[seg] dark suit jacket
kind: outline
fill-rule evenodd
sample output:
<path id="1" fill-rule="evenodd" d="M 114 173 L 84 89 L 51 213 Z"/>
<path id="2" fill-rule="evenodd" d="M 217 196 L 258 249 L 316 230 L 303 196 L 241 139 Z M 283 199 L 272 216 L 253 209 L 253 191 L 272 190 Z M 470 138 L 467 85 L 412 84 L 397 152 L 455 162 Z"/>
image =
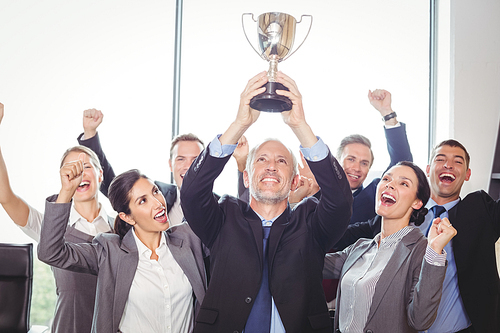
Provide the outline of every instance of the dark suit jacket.
<path id="1" fill-rule="evenodd" d="M 210 156 L 208 146 L 193 163 L 185 176 L 181 190 L 181 203 L 185 215 L 193 230 L 211 250 L 211 282 L 198 316 L 195 332 L 239 332 L 243 330 L 261 283 L 262 271 L 262 224 L 260 219 L 247 203 L 225 194 L 218 203 L 211 194 L 214 182 L 230 157 L 218 158 Z M 341 167 L 330 153 L 324 160 L 308 163 L 323 191 L 322 199 L 306 198 L 292 211 L 288 206 L 272 225 L 269 238 L 269 283 L 271 292 L 286 330 L 290 333 L 320 332 L 331 333 L 331 326 L 321 285 L 324 254 L 343 233 L 350 217 L 352 198 L 347 180 Z"/>
<path id="2" fill-rule="evenodd" d="M 114 171 L 111 165 L 107 159 L 105 153 L 103 152 L 98 133 L 93 137 L 89 139 L 82 140 L 83 134 L 82 132 L 77 139 L 80 145 L 87 147 L 94 151 L 98 157 L 100 162 L 103 169 L 103 181 L 101 184 L 100 191 L 108 198 L 108 190 L 110 185 L 112 181 L 116 176 Z M 155 183 L 163 194 L 165 198 L 167 207 L 167 212 L 169 212 L 176 200 L 177 196 L 177 186 L 174 184 L 169 184 L 158 181 L 155 181 Z"/>
<path id="3" fill-rule="evenodd" d="M 457 230 L 457 234 L 452 241 L 452 246 L 457 268 L 458 282 L 461 296 L 468 315 L 476 332 L 495 333 L 500 332 L 500 281 L 497 268 L 495 252 L 495 242 L 500 238 L 500 201 L 494 201 L 485 191 L 476 191 L 468 195 L 449 211 L 449 220 Z M 380 231 L 380 220 L 375 219 L 369 222 L 350 225 L 341 241 L 344 245 L 352 242 L 361 237 L 371 238 Z"/>
<path id="4" fill-rule="evenodd" d="M 371 306 L 363 332 L 387 332 L 408 333 L 426 330 L 432 325 L 436 316 L 442 292 L 442 286 L 446 271 L 446 267 L 434 266 L 427 263 L 424 257 L 428 241 L 417 227 L 404 237 L 398 244 L 382 273 L 376 285 Z M 343 251 L 329 254 L 325 258 L 324 276 L 328 278 L 338 278 L 342 279 L 349 270 L 368 250 L 372 240 L 361 239 Z M 335 328 L 338 328 L 339 322 L 340 302 L 342 295 L 342 287 L 337 290 L 337 309 L 335 319 Z"/>
<path id="5" fill-rule="evenodd" d="M 50 265 L 75 272 L 86 273 L 97 275 L 97 284 L 96 297 L 92 327 L 92 333 L 117 333 L 137 267 L 139 258 L 137 247 L 131 230 L 121 239 L 117 234 L 101 233 L 93 239 L 92 244 L 84 243 L 77 244 L 65 242 L 64 236 L 70 212 L 71 203 L 57 204 L 53 202 L 56 196 L 47 201 L 38 248 L 38 256 L 40 260 Z M 167 243 L 169 249 L 191 284 L 195 298 L 195 314 L 199 311 L 199 307 L 204 297 L 207 285 L 204 266 L 202 244 L 185 222 L 166 231 Z"/>

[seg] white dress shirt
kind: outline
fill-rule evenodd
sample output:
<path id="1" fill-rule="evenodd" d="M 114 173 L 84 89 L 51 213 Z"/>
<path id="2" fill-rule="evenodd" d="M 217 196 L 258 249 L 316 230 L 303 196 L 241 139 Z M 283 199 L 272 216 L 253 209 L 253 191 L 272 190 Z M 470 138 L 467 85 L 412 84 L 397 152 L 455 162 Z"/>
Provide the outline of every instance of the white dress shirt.
<path id="1" fill-rule="evenodd" d="M 167 245 L 167 239 L 163 232 L 161 238 L 160 245 L 155 251 L 158 256 L 158 260 L 150 260 L 152 251 L 143 244 L 133 230 L 133 234 L 139 253 L 139 260 L 136 272 L 131 287 L 119 328 L 122 333 L 161 333 L 165 332 L 184 333 L 192 332 L 194 325 L 194 309 L 193 292 L 190 282 L 174 258 Z"/>
<path id="2" fill-rule="evenodd" d="M 72 206 L 68 226 L 74 226 L 78 230 L 95 237 L 98 233 L 111 231 L 111 228 L 108 222 L 108 216 L 104 208 L 99 204 L 100 209 L 99 214 L 92 222 L 89 222 L 78 213 L 73 204 Z M 28 204 L 29 210 L 29 214 L 27 224 L 23 227 L 19 226 L 22 231 L 37 242 L 39 242 L 39 238 L 44 215 Z"/>
<path id="3" fill-rule="evenodd" d="M 170 227 L 171 226 L 173 226 L 181 224 L 184 218 L 184 216 L 180 203 L 180 192 L 178 187 L 177 189 L 177 193 L 176 200 L 172 207 L 168 213 L 168 218 Z"/>

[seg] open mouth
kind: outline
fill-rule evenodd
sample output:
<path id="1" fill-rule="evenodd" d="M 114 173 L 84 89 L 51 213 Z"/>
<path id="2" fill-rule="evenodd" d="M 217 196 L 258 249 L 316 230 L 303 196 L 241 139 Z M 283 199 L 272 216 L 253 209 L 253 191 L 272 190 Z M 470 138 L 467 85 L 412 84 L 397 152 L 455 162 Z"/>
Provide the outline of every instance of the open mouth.
<path id="1" fill-rule="evenodd" d="M 456 179 L 455 175 L 454 175 L 450 173 L 443 173 L 439 175 L 439 177 L 440 181 L 446 183 L 451 183 Z"/>
<path id="2" fill-rule="evenodd" d="M 396 200 L 394 196 L 390 194 L 384 192 L 381 196 L 381 200 L 382 204 L 387 205 L 385 206 L 390 206 L 396 203 Z"/>
<path id="3" fill-rule="evenodd" d="M 90 182 L 88 181 L 82 181 L 79 186 L 77 190 L 80 191 L 84 191 L 88 189 L 90 185 Z"/>
<path id="4" fill-rule="evenodd" d="M 168 219 L 165 208 L 164 210 L 163 208 L 160 212 L 155 215 L 154 219 L 159 222 L 162 223 L 168 222 L 167 221 Z"/>
<path id="5" fill-rule="evenodd" d="M 261 182 L 272 182 L 279 183 L 279 180 L 274 178 L 266 177 L 262 179 Z"/>
<path id="6" fill-rule="evenodd" d="M 356 180 L 360 178 L 361 177 L 353 174 L 348 173 L 347 176 L 348 176 Z"/>

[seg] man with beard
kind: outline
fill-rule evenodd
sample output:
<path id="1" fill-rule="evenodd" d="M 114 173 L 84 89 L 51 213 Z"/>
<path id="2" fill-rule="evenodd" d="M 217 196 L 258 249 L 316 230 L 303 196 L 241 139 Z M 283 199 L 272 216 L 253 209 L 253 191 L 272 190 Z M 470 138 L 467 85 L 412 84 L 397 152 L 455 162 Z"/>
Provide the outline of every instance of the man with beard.
<path id="1" fill-rule="evenodd" d="M 294 81 L 282 73 L 278 72 L 278 81 L 290 90 L 277 90 L 278 94 L 290 98 L 293 104 L 292 110 L 282 112 L 283 120 L 294 132 L 301 144 L 301 150 L 322 189 L 322 199 L 308 198 L 291 210 L 288 201 L 289 192 L 297 186 L 299 177 L 296 170 L 296 161 L 291 151 L 277 140 L 268 140 L 252 150 L 247 161 L 247 166 L 244 176 L 245 185 L 250 187 L 250 203 L 225 195 L 217 202 L 211 194 L 214 182 L 233 152 L 238 140 L 259 116 L 259 111 L 250 108 L 249 104 L 252 97 L 263 92 L 266 88 L 261 88 L 268 80 L 265 71 L 250 80 L 241 96 L 240 105 L 236 119 L 222 135 L 214 139 L 195 161 L 185 176 L 181 192 L 181 204 L 191 228 L 211 251 L 211 281 L 196 323 L 195 332 L 276 332 L 331 332 L 331 325 L 321 284 L 323 261 L 326 252 L 342 235 L 350 219 L 352 196 L 345 174 L 322 140 L 317 138 L 305 120 L 301 96 Z"/>

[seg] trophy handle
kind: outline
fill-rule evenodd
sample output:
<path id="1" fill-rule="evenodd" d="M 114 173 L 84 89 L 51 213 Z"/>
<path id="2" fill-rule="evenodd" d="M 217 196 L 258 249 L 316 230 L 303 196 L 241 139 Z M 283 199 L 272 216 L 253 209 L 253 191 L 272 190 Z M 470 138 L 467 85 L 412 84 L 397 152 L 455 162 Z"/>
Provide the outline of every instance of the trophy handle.
<path id="1" fill-rule="evenodd" d="M 300 44 L 292 53 L 289 54 L 284 58 L 280 60 L 283 61 L 285 60 L 295 53 L 303 44 L 307 38 L 310 32 L 311 26 L 312 28 L 312 23 L 313 19 L 312 15 L 301 15 L 300 19 L 297 23 L 297 24 L 301 23 L 303 18 L 305 17 L 309 17 L 310 19 L 309 29 L 308 30 L 306 35 Z M 253 19 L 253 16 L 252 17 Z"/>
<path id="2" fill-rule="evenodd" d="M 259 53 L 257 49 L 252 42 L 251 42 L 246 33 L 245 25 L 244 22 L 245 16 L 251 15 L 251 19 L 256 23 L 257 22 L 254 18 L 254 17 L 253 13 L 246 13 L 242 14 L 242 25 L 243 31 L 247 40 L 256 53 L 263 59 L 266 60 L 266 58 L 261 54 L 263 53 Z"/>

